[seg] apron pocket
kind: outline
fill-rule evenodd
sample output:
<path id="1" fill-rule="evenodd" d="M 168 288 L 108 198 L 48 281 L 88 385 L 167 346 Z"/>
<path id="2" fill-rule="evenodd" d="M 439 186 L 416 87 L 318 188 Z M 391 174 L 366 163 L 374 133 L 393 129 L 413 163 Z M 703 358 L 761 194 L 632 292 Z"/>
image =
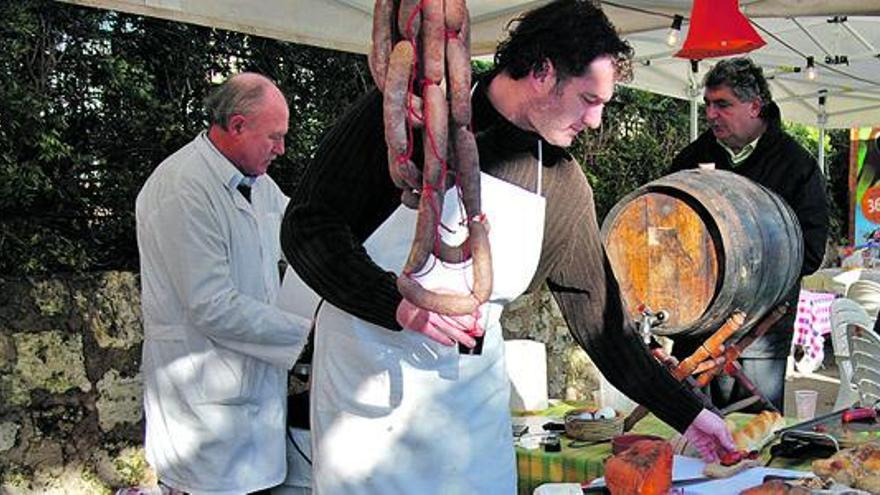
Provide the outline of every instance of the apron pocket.
<path id="1" fill-rule="evenodd" d="M 332 349 L 323 352 L 316 347 L 316 366 L 317 373 L 314 378 L 318 383 L 313 385 L 312 393 L 324 395 L 323 399 L 314 401 L 318 407 L 327 406 L 329 410 L 338 410 L 369 417 L 376 417 L 388 414 L 400 404 L 402 381 L 399 358 L 385 346 L 359 340 L 347 334 L 334 332 L 327 340 L 332 340 Z"/>

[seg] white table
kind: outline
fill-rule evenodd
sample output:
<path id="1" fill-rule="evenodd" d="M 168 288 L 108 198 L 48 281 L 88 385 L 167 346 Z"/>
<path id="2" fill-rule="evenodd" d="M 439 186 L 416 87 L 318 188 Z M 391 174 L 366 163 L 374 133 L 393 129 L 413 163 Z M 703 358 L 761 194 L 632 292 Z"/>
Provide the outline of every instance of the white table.
<path id="1" fill-rule="evenodd" d="M 803 277 L 801 285 L 801 288 L 812 291 L 833 293 L 844 297 L 850 285 L 857 280 L 869 280 L 880 282 L 880 270 L 876 269 L 858 268 L 853 269 L 833 268 L 821 269 L 810 275 Z"/>
<path id="2" fill-rule="evenodd" d="M 786 469 L 759 467 L 755 467 L 728 478 L 715 480 L 709 479 L 702 482 L 686 485 L 679 488 L 686 495 L 735 495 L 748 488 L 760 485 L 763 481 L 764 476 L 771 475 L 787 477 L 801 477 L 812 476 L 811 472 L 798 471 Z M 674 484 L 676 480 L 685 480 L 701 478 L 705 463 L 697 459 L 678 455 L 674 456 L 672 478 Z M 539 486 L 532 495 L 573 495 L 581 493 L 580 485 L 572 483 L 550 483 Z M 599 486 L 604 485 L 604 479 L 600 478 L 594 481 L 591 486 Z"/>

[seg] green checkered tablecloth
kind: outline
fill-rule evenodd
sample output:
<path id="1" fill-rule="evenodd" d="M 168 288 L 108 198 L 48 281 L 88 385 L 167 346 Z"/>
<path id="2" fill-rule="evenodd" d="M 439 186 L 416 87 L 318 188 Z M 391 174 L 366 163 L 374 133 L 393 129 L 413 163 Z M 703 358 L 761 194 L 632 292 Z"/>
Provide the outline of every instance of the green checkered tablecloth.
<path id="1" fill-rule="evenodd" d="M 585 446 L 572 446 L 572 440 L 562 435 L 561 440 L 562 452 L 547 453 L 540 448 L 529 450 L 520 447 L 516 448 L 518 479 L 518 495 L 531 495 L 534 489 L 544 483 L 572 482 L 581 483 L 602 476 L 604 471 L 604 462 L 611 454 L 611 441 Z M 635 426 L 632 433 L 650 434 L 669 439 L 677 435 L 676 431 L 652 415 L 648 415 Z M 567 410 L 585 405 L 562 402 L 554 405 L 547 409 L 540 411 L 514 413 L 514 416 L 535 416 L 546 417 L 548 421 L 552 418 L 561 418 Z M 772 466 L 781 468 L 809 470 L 809 464 L 789 462 L 782 459 L 774 459 Z M 726 417 L 739 427 L 748 422 L 752 415 L 735 413 Z"/>

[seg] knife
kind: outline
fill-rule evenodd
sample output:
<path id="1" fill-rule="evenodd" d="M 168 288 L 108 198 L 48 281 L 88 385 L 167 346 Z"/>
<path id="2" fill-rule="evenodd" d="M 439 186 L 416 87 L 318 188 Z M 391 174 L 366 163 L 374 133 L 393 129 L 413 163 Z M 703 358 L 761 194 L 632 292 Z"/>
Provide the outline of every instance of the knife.
<path id="1" fill-rule="evenodd" d="M 774 436 L 778 438 L 788 431 L 811 431 L 811 427 L 824 422 L 830 418 L 840 415 L 850 408 L 846 408 L 835 411 L 819 416 L 813 418 L 775 431 Z"/>
<path id="2" fill-rule="evenodd" d="M 673 480 L 670 488 L 677 488 L 682 486 L 686 486 L 712 480 L 713 479 L 701 474 L 700 476 Z M 610 494 L 610 492 L 604 482 L 605 481 L 600 481 L 598 485 L 593 485 L 586 487 L 582 487 L 582 492 L 585 494 L 597 493 L 606 495 Z"/>

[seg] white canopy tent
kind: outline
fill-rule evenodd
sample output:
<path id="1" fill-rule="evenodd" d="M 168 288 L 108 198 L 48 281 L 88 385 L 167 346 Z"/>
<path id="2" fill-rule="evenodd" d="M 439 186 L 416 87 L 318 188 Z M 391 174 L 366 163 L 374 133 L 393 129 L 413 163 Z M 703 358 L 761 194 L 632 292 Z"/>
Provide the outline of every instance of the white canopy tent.
<path id="1" fill-rule="evenodd" d="M 753 22 L 768 44 L 748 55 L 763 66 L 786 119 L 813 125 L 820 123 L 830 127 L 880 125 L 880 0 L 740 0 L 741 9 Z M 273 38 L 355 52 L 366 53 L 369 48 L 373 0 L 145 0 L 59 0 L 67 2 L 240 31 Z M 714 61 L 701 62 L 696 77 L 692 76 L 689 62 L 671 57 L 676 50 L 667 46 L 664 41 L 673 15 L 689 16 L 691 0 L 611 0 L 602 2 L 603 8 L 635 48 L 637 62 L 633 87 L 691 100 L 700 98 L 699 81 Z M 510 19 L 525 10 L 544 4 L 548 0 L 467 0 L 472 19 L 473 55 L 490 54 L 503 34 L 503 28 Z M 820 75 L 815 81 L 808 81 L 798 69 L 806 66 L 806 56 L 814 56 Z M 825 57 L 846 56 L 849 64 L 828 64 Z M 824 111 L 819 106 L 819 90 L 828 91 Z M 850 16 L 843 22 L 828 23 L 833 16 Z M 684 22 L 681 39 L 686 36 L 688 23 Z"/>
<path id="2" fill-rule="evenodd" d="M 784 117 L 789 120 L 816 125 L 823 114 L 827 126 L 831 128 L 880 125 L 880 17 L 855 16 L 843 17 L 824 17 L 752 18 L 752 23 L 768 44 L 747 55 L 763 67 L 774 97 L 782 108 Z M 699 73 L 691 77 L 691 62 L 671 56 L 678 49 L 667 46 L 665 40 L 668 29 L 631 33 L 628 38 L 636 49 L 637 68 L 632 86 L 688 100 L 694 94 L 701 99 L 701 92 L 693 90 L 715 61 L 708 60 L 699 64 Z M 814 57 L 818 75 L 813 81 L 806 77 L 807 56 Z M 825 110 L 819 107 L 820 92 L 825 95 Z M 682 31 L 683 38 L 687 30 L 686 25 Z"/>
<path id="3" fill-rule="evenodd" d="M 851 16 L 836 14 L 825 16 L 751 18 L 752 23 L 768 44 L 747 54 L 763 68 L 775 99 L 781 108 L 783 117 L 788 120 L 816 126 L 820 129 L 819 143 L 823 143 L 826 127 L 842 128 L 880 125 L 880 16 Z M 631 86 L 691 101 L 691 135 L 694 140 L 697 135 L 697 114 L 702 95 L 701 80 L 715 62 L 711 60 L 695 63 L 673 57 L 678 48 L 666 45 L 668 28 L 631 33 L 627 37 L 636 49 L 636 68 Z M 813 80 L 807 77 L 807 57 L 813 57 L 818 75 Z M 827 172 L 823 146 L 819 144 L 818 161 L 823 172 Z M 683 26 L 681 39 L 686 38 L 687 26 Z"/>

